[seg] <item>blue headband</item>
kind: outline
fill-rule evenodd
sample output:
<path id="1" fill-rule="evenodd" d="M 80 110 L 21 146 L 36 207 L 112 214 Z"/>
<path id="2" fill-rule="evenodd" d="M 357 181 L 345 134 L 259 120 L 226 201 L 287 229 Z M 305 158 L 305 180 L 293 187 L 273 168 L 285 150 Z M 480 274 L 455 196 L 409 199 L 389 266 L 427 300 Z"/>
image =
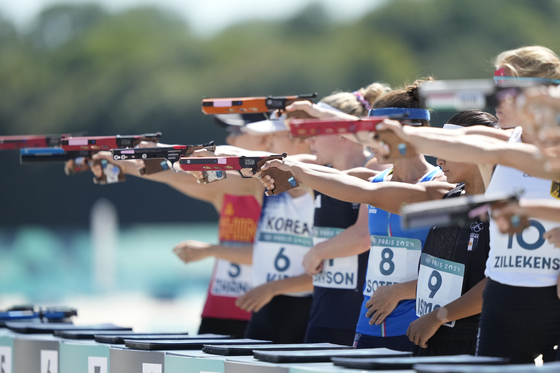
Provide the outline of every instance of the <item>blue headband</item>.
<path id="1" fill-rule="evenodd" d="M 397 108 L 391 107 L 389 108 L 383 108 L 373 109 L 369 111 L 369 116 L 381 116 L 402 115 L 406 116 L 402 119 L 417 120 L 425 120 L 430 121 L 430 115 L 429 111 L 425 109 L 409 108 Z"/>

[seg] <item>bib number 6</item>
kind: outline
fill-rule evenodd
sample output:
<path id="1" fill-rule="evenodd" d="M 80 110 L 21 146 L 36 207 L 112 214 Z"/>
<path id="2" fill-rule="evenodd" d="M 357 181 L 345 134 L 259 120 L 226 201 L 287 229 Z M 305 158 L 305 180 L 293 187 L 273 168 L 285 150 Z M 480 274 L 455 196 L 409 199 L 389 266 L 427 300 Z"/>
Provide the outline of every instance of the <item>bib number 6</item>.
<path id="1" fill-rule="evenodd" d="M 285 248 L 281 248 L 274 261 L 274 265 L 275 269 L 279 272 L 283 272 L 287 270 L 289 268 L 290 264 L 290 260 L 288 256 L 284 255 Z"/>

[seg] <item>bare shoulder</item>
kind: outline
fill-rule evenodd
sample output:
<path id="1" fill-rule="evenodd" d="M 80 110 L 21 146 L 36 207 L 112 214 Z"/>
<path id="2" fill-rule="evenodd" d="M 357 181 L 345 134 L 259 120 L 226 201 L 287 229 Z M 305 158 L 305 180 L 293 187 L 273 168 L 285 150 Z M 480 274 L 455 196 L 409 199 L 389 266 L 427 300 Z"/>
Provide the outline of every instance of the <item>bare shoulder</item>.
<path id="1" fill-rule="evenodd" d="M 364 167 L 356 167 L 358 168 L 347 169 L 349 170 L 344 170 L 343 173 L 348 174 L 346 175 L 357 177 L 363 180 L 369 181 L 370 180 L 378 175 L 379 175 L 380 171 L 374 170 Z"/>

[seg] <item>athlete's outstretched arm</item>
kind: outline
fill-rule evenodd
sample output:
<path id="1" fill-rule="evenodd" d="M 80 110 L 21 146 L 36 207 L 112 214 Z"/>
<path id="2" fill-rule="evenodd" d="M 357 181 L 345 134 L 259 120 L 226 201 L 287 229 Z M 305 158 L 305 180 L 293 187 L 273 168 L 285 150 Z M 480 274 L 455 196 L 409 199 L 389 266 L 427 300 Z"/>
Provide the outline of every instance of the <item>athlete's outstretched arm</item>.
<path id="1" fill-rule="evenodd" d="M 248 312 L 257 312 L 264 306 L 270 302 L 274 296 L 280 295 L 285 293 L 307 291 L 313 290 L 312 277 L 306 274 L 302 274 L 302 275 L 269 282 L 256 287 L 250 290 L 241 296 L 236 301 L 236 305 Z"/>
<path id="2" fill-rule="evenodd" d="M 410 324 L 406 334 L 411 341 L 422 348 L 427 348 L 427 342 L 443 324 L 451 321 L 458 320 L 481 313 L 482 307 L 482 295 L 487 279 L 485 278 L 456 300 L 444 306 L 422 316 Z"/>
<path id="3" fill-rule="evenodd" d="M 533 218 L 559 222 L 560 224 L 560 200 L 536 199 L 529 200 L 521 198 L 518 203 L 514 202 L 511 202 L 504 206 L 492 209 L 492 217 L 497 220 L 499 220 L 504 216 L 512 214 L 515 215 L 522 215 Z"/>
<path id="4" fill-rule="evenodd" d="M 291 171 L 295 178 L 299 183 L 337 199 L 348 202 L 368 204 L 398 215 L 402 203 L 414 203 L 441 199 L 445 193 L 454 188 L 454 185 L 442 182 L 429 182 L 414 184 L 396 182 L 384 183 L 371 183 L 336 170 L 331 169 L 328 173 L 318 170 L 318 166 L 311 167 L 299 162 L 287 161 L 283 163 L 279 161 L 273 160 L 266 163 L 260 170 L 265 170 L 271 167 L 276 167 L 285 171 Z M 274 187 L 274 179 L 267 175 L 260 179 L 264 186 L 270 189 Z"/>
<path id="5" fill-rule="evenodd" d="M 198 261 L 209 257 L 213 257 L 230 261 L 234 263 L 252 265 L 252 256 L 253 246 L 250 245 L 231 247 L 220 245 L 214 245 L 198 241 L 189 240 L 181 242 L 173 248 L 173 251 L 183 262 L 188 263 Z"/>
<path id="6" fill-rule="evenodd" d="M 536 177 L 554 180 L 560 180 L 560 172 L 549 172 L 544 165 L 546 159 L 552 157 L 546 150 L 542 150 L 533 145 L 524 143 L 509 143 L 498 136 L 507 134 L 507 132 L 488 128 L 484 131 L 480 129 L 474 130 L 469 128 L 453 130 L 434 128 L 403 126 L 398 121 L 386 120 L 376 127 L 380 130 L 387 129 L 393 131 L 399 138 L 414 145 L 418 153 L 427 154 L 455 162 L 474 163 L 491 165 L 500 164 L 517 169 Z M 378 150 L 384 155 L 388 154 L 386 149 Z M 482 174 L 486 181 L 487 175 Z"/>
<path id="7" fill-rule="evenodd" d="M 228 178 L 221 181 L 208 184 L 199 184 L 196 178 L 191 174 L 187 172 L 175 172 L 171 169 L 148 175 L 140 175 L 137 169 L 138 163 L 134 160 L 114 161 L 110 152 L 99 152 L 93 156 L 93 159 L 105 159 L 110 162 L 119 166 L 125 173 L 148 180 L 163 183 L 190 197 L 207 202 L 212 203 L 219 212 L 225 194 L 248 195 L 253 195 L 261 202 L 264 189 L 260 184 L 250 179 L 242 179 L 238 174 L 228 174 Z"/>
<path id="8" fill-rule="evenodd" d="M 303 265 L 307 274 L 312 275 L 320 272 L 322 269 L 323 260 L 357 255 L 369 250 L 371 243 L 368 227 L 368 209 L 366 205 L 361 205 L 359 211 L 358 218 L 355 223 L 336 236 L 314 246 L 306 253 L 303 259 Z"/>

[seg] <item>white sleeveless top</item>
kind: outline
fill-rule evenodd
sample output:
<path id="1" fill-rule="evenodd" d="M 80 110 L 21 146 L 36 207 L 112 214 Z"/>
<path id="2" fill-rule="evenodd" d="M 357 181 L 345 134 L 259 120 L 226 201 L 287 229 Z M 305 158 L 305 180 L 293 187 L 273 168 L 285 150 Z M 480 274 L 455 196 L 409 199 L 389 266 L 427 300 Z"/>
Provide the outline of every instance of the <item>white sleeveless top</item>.
<path id="1" fill-rule="evenodd" d="M 313 245 L 313 232 L 314 204 L 312 196 L 308 193 L 293 199 L 287 192 L 282 194 L 266 197 L 254 242 L 253 251 L 253 288 L 268 282 L 301 275 L 305 273 L 302 263 L 304 256 Z M 311 295 L 312 291 L 287 293 L 282 295 L 299 296 L 306 296 Z"/>
<path id="2" fill-rule="evenodd" d="M 490 219 L 490 249 L 489 256 L 486 266 L 485 275 L 495 281 L 508 285 L 526 287 L 543 287 L 556 285 L 557 277 L 560 272 L 560 251 L 543 238 L 543 234 L 559 225 L 553 222 L 545 220 L 529 219 L 531 226 L 520 233 L 515 235 L 502 234 L 499 230 L 495 221 Z M 513 192 L 523 189 L 522 199 L 555 199 L 551 194 L 552 181 L 533 177 L 513 168 L 498 165 L 495 169 L 485 195 L 490 196 L 497 193 Z M 521 142 L 522 127 L 516 127 L 508 142 Z"/>

